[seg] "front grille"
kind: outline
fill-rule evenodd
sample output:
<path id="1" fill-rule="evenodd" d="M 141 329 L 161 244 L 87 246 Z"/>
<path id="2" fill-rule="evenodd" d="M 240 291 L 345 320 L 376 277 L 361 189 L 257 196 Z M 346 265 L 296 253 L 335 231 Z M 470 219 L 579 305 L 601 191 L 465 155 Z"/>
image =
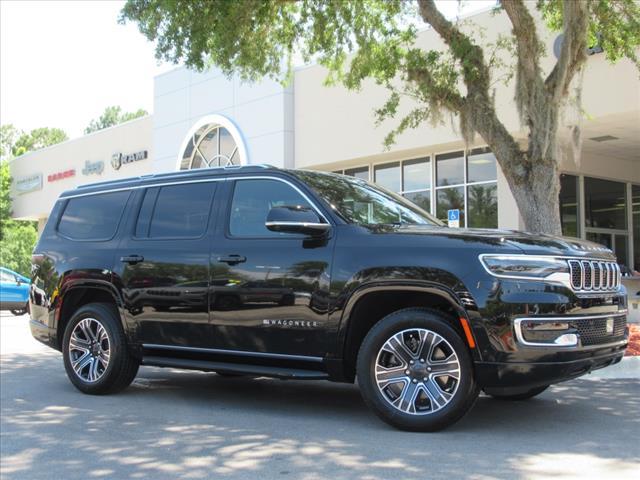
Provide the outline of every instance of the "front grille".
<path id="1" fill-rule="evenodd" d="M 609 262 L 594 260 L 569 260 L 568 263 L 570 270 L 571 284 L 574 290 L 579 291 L 595 291 L 599 292 L 606 291 L 615 291 L 618 287 L 620 283 L 620 270 L 618 265 L 614 262 Z"/>
<path id="2" fill-rule="evenodd" d="M 589 318 L 572 320 L 571 324 L 578 332 L 583 346 L 597 345 L 610 343 L 624 339 L 626 324 L 626 316 L 617 316 L 619 317 Z M 607 321 L 613 318 L 613 333 L 607 333 Z"/>

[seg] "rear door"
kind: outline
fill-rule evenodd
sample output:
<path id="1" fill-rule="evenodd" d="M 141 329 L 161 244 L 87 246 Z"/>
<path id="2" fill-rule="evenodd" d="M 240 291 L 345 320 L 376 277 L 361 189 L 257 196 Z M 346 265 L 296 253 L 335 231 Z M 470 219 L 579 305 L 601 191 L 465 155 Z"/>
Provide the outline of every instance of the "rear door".
<path id="1" fill-rule="evenodd" d="M 201 181 L 174 185 L 153 186 L 138 192 L 137 213 L 132 216 L 128 230 L 120 245 L 116 269 L 119 275 L 129 322 L 135 327 L 137 340 L 143 344 L 170 346 L 206 347 L 214 344 L 208 318 L 209 257 L 212 233 L 214 229 L 212 212 L 217 182 L 213 181 Z"/>

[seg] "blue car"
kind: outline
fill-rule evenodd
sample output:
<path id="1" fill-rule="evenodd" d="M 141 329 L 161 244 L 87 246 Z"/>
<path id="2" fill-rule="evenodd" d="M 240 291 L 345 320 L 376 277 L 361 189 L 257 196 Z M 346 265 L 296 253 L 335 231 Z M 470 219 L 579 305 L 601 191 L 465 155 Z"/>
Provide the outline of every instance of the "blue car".
<path id="1" fill-rule="evenodd" d="M 0 310 L 9 310 L 15 315 L 22 315 L 27 313 L 30 287 L 31 280 L 13 271 L 0 266 Z"/>

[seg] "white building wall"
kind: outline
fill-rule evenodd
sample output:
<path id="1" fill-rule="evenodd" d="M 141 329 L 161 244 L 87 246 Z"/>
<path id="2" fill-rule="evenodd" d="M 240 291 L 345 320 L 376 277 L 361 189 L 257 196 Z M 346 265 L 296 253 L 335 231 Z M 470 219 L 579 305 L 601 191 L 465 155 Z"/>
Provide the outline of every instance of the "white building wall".
<path id="1" fill-rule="evenodd" d="M 12 192 L 13 206 L 13 217 L 20 219 L 41 220 L 47 217 L 57 198 L 64 191 L 80 185 L 103 181 L 142 175 L 150 173 L 153 159 L 152 132 L 152 117 L 147 116 L 138 119 L 23 155 L 12 160 L 10 164 L 10 171 L 14 180 Z M 125 164 L 116 170 L 111 164 L 112 156 L 117 153 L 130 154 L 147 150 L 148 158 Z M 17 184 L 23 177 L 42 174 L 42 188 L 24 193 L 17 193 Z M 94 173 L 88 174 L 82 173 L 87 161 L 92 162 L 103 162 L 103 170 L 101 174 Z M 74 176 L 54 181 L 47 180 L 49 175 L 72 169 L 76 171 Z"/>
<path id="2" fill-rule="evenodd" d="M 178 68 L 155 78 L 153 129 L 153 138 L 156 154 L 153 167 L 156 172 L 176 170 L 182 142 L 193 125 L 203 117 L 213 114 L 223 115 L 232 121 L 243 134 L 247 150 L 249 163 L 267 163 L 282 167 L 293 167 L 293 86 L 284 87 L 277 82 L 270 80 L 247 84 L 236 77 L 229 79 L 216 69 L 203 73 L 193 72 L 185 68 Z"/>

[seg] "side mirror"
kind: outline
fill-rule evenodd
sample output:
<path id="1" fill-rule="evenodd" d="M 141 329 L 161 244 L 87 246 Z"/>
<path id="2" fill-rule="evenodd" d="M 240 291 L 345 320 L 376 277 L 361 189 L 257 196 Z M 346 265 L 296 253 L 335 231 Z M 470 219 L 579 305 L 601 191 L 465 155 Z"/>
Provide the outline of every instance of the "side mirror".
<path id="1" fill-rule="evenodd" d="M 330 225 L 322 221 L 315 211 L 309 208 L 300 206 L 280 206 L 271 208 L 268 214 L 265 225 L 268 230 L 276 232 L 303 234 L 309 236 L 321 236 L 330 229 Z"/>

